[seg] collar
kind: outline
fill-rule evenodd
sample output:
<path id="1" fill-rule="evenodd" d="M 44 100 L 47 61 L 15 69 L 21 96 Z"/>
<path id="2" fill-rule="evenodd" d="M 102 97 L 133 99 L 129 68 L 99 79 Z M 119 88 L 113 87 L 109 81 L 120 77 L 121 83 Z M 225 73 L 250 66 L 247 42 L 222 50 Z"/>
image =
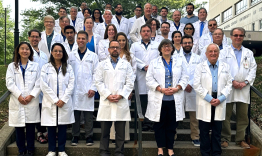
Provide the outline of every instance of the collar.
<path id="1" fill-rule="evenodd" d="M 200 24 L 202 22 L 206 23 L 208 21 L 206 20 L 202 21 L 198 20 Z"/>
<path id="2" fill-rule="evenodd" d="M 188 18 L 186 14 L 185 18 L 189 19 L 195 17 L 197 17 L 193 14 L 194 15 L 189 18 Z"/>
<path id="3" fill-rule="evenodd" d="M 146 44 L 141 38 L 141 43 L 145 45 L 149 45 L 151 42 L 151 40 Z"/>
<path id="4" fill-rule="evenodd" d="M 78 47 L 78 53 L 84 54 L 86 53 L 87 49 L 86 47 L 86 50 L 82 53 L 81 52 L 79 48 Z"/>
<path id="5" fill-rule="evenodd" d="M 167 22 L 167 17 L 165 21 L 164 21 L 161 16 L 161 22 L 164 23 L 162 22 Z"/>
<path id="6" fill-rule="evenodd" d="M 148 19 L 144 16 L 144 19 L 146 23 Z M 153 17 L 151 14 L 151 19 Z"/>
<path id="7" fill-rule="evenodd" d="M 209 34 L 212 38 L 212 32 L 209 31 Z"/>
<path id="8" fill-rule="evenodd" d="M 231 43 L 231 46 L 234 51 L 242 51 L 243 47 L 242 45 L 240 49 L 241 50 L 236 49 Z"/>
<path id="9" fill-rule="evenodd" d="M 54 29 L 53 32 L 49 35 L 46 34 L 47 37 L 53 36 L 54 34 Z"/>
<path id="10" fill-rule="evenodd" d="M 134 16 L 136 19 L 141 17 L 142 16 L 138 17 L 136 15 Z"/>
<path id="11" fill-rule="evenodd" d="M 192 50 L 190 53 L 186 53 L 183 51 L 184 56 L 185 55 L 187 55 L 191 56 L 192 54 Z"/>
<path id="12" fill-rule="evenodd" d="M 118 62 L 120 58 L 118 55 L 118 59 L 117 57 L 116 62 L 110 57 L 111 64 L 112 63 L 118 63 Z"/>
<path id="13" fill-rule="evenodd" d="M 177 27 L 181 26 L 180 25 L 180 21 L 178 25 Z M 176 26 L 175 22 L 173 22 L 175 26 Z"/>
<path id="14" fill-rule="evenodd" d="M 207 59 L 207 63 L 209 67 L 212 66 L 213 66 Z M 215 65 L 216 66 L 218 67 L 219 63 L 218 59 Z"/>

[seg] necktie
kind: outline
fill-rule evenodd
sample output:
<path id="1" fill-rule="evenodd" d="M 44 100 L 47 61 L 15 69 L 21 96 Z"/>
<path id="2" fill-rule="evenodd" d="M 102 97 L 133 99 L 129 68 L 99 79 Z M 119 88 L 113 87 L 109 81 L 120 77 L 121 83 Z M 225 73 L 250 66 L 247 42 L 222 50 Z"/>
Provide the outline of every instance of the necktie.
<path id="1" fill-rule="evenodd" d="M 200 32 L 200 36 L 201 38 L 202 34 L 204 27 L 204 22 L 201 22 Z"/>

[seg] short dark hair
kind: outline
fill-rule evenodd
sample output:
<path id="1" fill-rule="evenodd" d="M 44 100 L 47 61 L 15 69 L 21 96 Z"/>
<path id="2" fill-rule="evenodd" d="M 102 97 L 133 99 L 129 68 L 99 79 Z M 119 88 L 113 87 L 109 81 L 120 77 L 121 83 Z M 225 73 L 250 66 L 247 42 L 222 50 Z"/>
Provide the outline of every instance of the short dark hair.
<path id="1" fill-rule="evenodd" d="M 33 29 L 28 32 L 28 36 L 30 37 L 32 32 L 36 32 L 40 35 L 38 36 L 41 37 L 41 32 L 40 31 L 36 29 Z"/>
<path id="2" fill-rule="evenodd" d="M 160 13 L 164 8 L 168 13 L 168 8 L 164 7 L 163 7 L 160 9 Z"/>
<path id="3" fill-rule="evenodd" d="M 181 38 L 181 45 L 184 39 L 191 39 L 193 44 L 193 37 L 186 34 Z"/>
<path id="4" fill-rule="evenodd" d="M 170 44 L 172 48 L 171 56 L 172 55 L 173 55 L 175 49 L 173 43 L 168 39 L 163 39 L 159 45 L 158 48 L 159 53 L 160 51 L 159 55 L 162 56 L 162 53 L 161 48 L 165 45 Z"/>
<path id="5" fill-rule="evenodd" d="M 187 25 L 191 25 L 193 29 L 192 37 L 194 35 L 195 29 L 192 23 L 187 23 L 184 28 L 183 31 L 184 31 Z M 184 33 L 185 35 L 185 32 Z"/>
<path id="6" fill-rule="evenodd" d="M 198 9 L 198 15 L 201 10 L 205 10 L 206 14 L 207 12 L 206 8 L 205 8 L 201 7 L 203 8 Z"/>
<path id="7" fill-rule="evenodd" d="M 65 7 L 60 7 L 58 11 L 60 11 L 62 9 L 66 11 L 67 14 L 67 11 Z"/>
<path id="8" fill-rule="evenodd" d="M 75 34 L 75 28 L 73 26 L 69 25 L 67 25 L 66 27 L 65 25 L 64 32 L 65 34 L 67 29 L 72 29 Z"/>
<path id="9" fill-rule="evenodd" d="M 87 40 L 88 38 L 88 33 L 86 31 L 82 30 L 80 30 L 77 34 L 77 38 L 79 34 L 83 34 L 86 35 Z"/>
<path id="10" fill-rule="evenodd" d="M 123 5 L 120 3 L 116 4 L 115 7 L 116 9 L 118 5 L 122 5 L 121 6 Z"/>
<path id="11" fill-rule="evenodd" d="M 245 34 L 246 32 L 244 28 L 240 27 L 235 27 L 237 28 L 233 28 L 230 32 L 230 35 L 233 36 L 233 32 L 234 30 L 238 30 L 242 32 L 245 37 Z"/>
<path id="12" fill-rule="evenodd" d="M 112 8 L 112 4 L 108 3 L 106 3 L 106 5 L 110 5 Z"/>
<path id="13" fill-rule="evenodd" d="M 142 29 L 146 27 L 148 27 L 152 33 L 152 29 L 150 25 L 146 24 L 144 25 L 142 25 L 140 31 L 141 34 Z"/>
<path id="14" fill-rule="evenodd" d="M 168 22 L 164 22 L 162 23 L 161 24 L 161 28 L 163 24 L 168 24 L 170 29 L 170 23 Z"/>
<path id="15" fill-rule="evenodd" d="M 109 43 L 109 48 L 110 46 L 110 44 L 113 42 L 115 42 L 120 43 L 115 39 L 113 40 L 112 39 Z M 119 44 L 119 45 L 120 45 L 121 44 Z"/>
<path id="16" fill-rule="evenodd" d="M 140 8 L 142 11 L 142 7 L 140 6 L 136 6 L 134 9 L 134 10 L 138 8 Z"/>
<path id="17" fill-rule="evenodd" d="M 179 33 L 181 36 L 182 39 L 182 33 L 179 31 L 174 31 L 172 34 L 171 38 L 172 40 L 173 45 L 174 43 L 173 39 L 175 34 Z"/>
<path id="18" fill-rule="evenodd" d="M 146 24 L 149 25 L 151 25 L 152 21 L 155 21 L 156 23 L 156 29 L 157 31 L 160 27 L 160 23 L 157 19 L 153 18 L 149 18 L 151 19 L 147 20 Z"/>
<path id="19" fill-rule="evenodd" d="M 188 3 L 186 6 L 186 8 L 189 6 L 193 6 L 193 9 L 195 9 L 193 4 L 192 3 Z"/>
<path id="20" fill-rule="evenodd" d="M 91 10 L 88 8 L 84 8 L 86 9 L 83 9 L 82 13 L 84 16 L 84 13 L 87 9 L 91 17 L 92 13 Z"/>

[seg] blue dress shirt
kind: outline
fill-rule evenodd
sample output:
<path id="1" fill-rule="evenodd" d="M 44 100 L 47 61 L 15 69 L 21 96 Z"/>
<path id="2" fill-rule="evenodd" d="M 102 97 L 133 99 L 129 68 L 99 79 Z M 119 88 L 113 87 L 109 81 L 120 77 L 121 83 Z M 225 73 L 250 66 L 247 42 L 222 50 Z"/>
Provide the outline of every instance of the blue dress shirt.
<path id="1" fill-rule="evenodd" d="M 193 23 L 199 20 L 197 16 L 193 15 L 193 16 L 189 18 L 186 16 L 181 19 L 180 22 L 185 24 L 189 23 Z"/>
<path id="2" fill-rule="evenodd" d="M 189 63 L 192 53 L 193 52 L 187 53 L 183 52 L 186 59 L 188 63 Z"/>
<path id="3" fill-rule="evenodd" d="M 115 69 L 116 66 L 119 60 L 119 56 L 116 60 L 116 63 L 110 56 L 110 60 L 114 69 Z"/>
<path id="4" fill-rule="evenodd" d="M 241 46 L 240 50 L 236 49 L 231 43 L 231 46 L 234 52 L 238 63 L 238 67 L 240 68 L 240 64 L 242 55 L 242 52 L 243 46 Z"/>
<path id="5" fill-rule="evenodd" d="M 218 71 L 219 61 L 217 61 L 215 65 L 213 65 L 207 60 L 208 65 L 210 69 L 210 71 L 212 75 L 212 92 L 217 92 L 217 88 L 218 76 Z M 208 94 L 207 94 L 204 99 L 205 100 L 210 103 L 210 102 L 213 98 L 212 95 Z M 220 101 L 220 103 L 221 103 L 226 100 L 226 98 L 222 93 L 217 99 L 221 100 Z"/>
<path id="6" fill-rule="evenodd" d="M 169 85 L 172 84 L 172 74 L 169 70 L 167 66 L 163 57 L 162 56 L 162 60 L 165 68 L 165 88 L 168 88 Z M 164 95 L 162 100 L 165 101 L 170 101 L 174 100 L 174 96 L 172 95 Z M 172 63 L 172 58 L 171 56 L 170 63 Z M 172 85 L 171 87 L 173 87 Z"/>

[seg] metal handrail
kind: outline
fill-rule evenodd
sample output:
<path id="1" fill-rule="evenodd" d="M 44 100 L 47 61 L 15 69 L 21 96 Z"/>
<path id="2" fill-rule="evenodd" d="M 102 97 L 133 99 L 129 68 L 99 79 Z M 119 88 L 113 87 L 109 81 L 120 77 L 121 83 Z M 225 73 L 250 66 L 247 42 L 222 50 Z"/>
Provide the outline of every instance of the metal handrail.
<path id="1" fill-rule="evenodd" d="M 6 91 L 0 98 L 0 104 L 12 93 L 10 91 Z"/>

